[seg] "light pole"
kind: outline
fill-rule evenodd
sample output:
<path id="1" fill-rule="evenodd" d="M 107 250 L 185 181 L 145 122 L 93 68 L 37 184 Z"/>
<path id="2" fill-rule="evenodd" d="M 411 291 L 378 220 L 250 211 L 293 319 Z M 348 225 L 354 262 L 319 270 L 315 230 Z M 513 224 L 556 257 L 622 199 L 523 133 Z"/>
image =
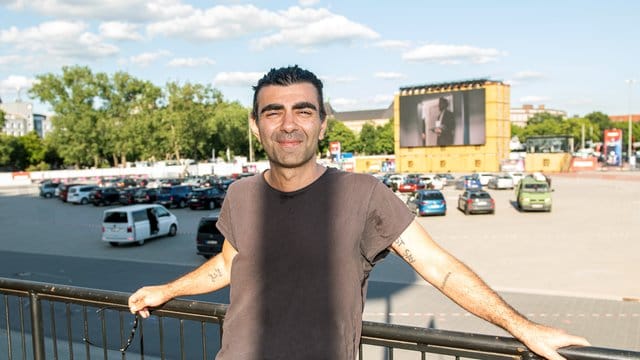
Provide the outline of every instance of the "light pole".
<path id="1" fill-rule="evenodd" d="M 629 96 L 628 103 L 628 146 L 627 153 L 629 166 L 629 170 L 634 170 L 636 163 L 635 158 L 632 153 L 632 89 L 633 85 L 636 81 L 633 79 L 629 79 L 624 81 L 629 85 L 628 96 Z"/>

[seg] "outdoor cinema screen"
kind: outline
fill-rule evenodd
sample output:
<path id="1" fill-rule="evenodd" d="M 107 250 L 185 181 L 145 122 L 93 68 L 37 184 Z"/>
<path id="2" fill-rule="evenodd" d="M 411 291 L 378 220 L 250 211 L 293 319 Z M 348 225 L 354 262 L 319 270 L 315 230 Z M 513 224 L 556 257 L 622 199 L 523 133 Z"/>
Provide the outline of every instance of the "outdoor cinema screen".
<path id="1" fill-rule="evenodd" d="M 401 95 L 399 102 L 400 108 L 399 133 L 400 147 L 421 147 L 459 145 L 480 145 L 485 144 L 485 89 L 470 90 L 436 93 L 412 95 Z"/>

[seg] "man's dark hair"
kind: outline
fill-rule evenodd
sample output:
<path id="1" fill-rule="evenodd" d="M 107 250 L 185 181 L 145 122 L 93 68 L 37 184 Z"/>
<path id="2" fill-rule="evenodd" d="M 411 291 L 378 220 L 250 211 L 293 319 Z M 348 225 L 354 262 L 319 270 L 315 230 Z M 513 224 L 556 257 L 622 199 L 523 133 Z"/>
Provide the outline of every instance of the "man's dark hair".
<path id="1" fill-rule="evenodd" d="M 256 86 L 253 86 L 254 91 L 253 102 L 252 115 L 254 119 L 258 120 L 258 102 L 257 97 L 259 92 L 263 87 L 271 85 L 286 86 L 301 83 L 310 83 L 317 89 L 319 108 L 319 113 L 321 121 L 324 121 L 326 117 L 326 113 L 323 98 L 323 85 L 321 80 L 316 77 L 312 72 L 301 68 L 296 65 L 288 67 L 273 68 L 259 80 Z"/>

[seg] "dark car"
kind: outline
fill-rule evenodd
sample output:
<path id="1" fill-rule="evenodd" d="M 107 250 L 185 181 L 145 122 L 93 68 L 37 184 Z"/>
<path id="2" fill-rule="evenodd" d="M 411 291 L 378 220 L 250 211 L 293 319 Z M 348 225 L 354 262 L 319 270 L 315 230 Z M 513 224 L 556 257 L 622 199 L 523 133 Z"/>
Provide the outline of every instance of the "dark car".
<path id="1" fill-rule="evenodd" d="M 119 202 L 123 205 L 130 205 L 135 203 L 134 197 L 136 192 L 138 191 L 138 188 L 124 188 L 126 189 L 121 189 L 119 193 Z"/>
<path id="2" fill-rule="evenodd" d="M 221 252 L 224 240 L 224 236 L 219 231 L 216 226 L 218 219 L 217 214 L 212 216 L 202 217 L 199 222 L 197 232 L 196 241 L 197 253 L 208 259 Z"/>
<path id="3" fill-rule="evenodd" d="M 153 203 L 157 200 L 157 196 L 158 190 L 156 189 L 142 188 L 137 190 L 134 196 L 134 199 L 135 203 L 146 203 L 148 204 Z"/>
<path id="4" fill-rule="evenodd" d="M 406 202 L 409 209 L 414 212 L 417 216 L 432 215 L 445 215 L 447 210 L 446 201 L 441 191 L 437 190 L 420 190 L 408 198 Z"/>
<path id="5" fill-rule="evenodd" d="M 159 189 L 159 193 L 157 194 L 156 203 L 161 204 L 167 208 L 175 207 L 179 208 L 183 208 L 187 206 L 187 198 L 189 194 L 192 190 L 192 187 L 187 185 L 178 185 L 176 186 L 164 186 Z"/>
<path id="6" fill-rule="evenodd" d="M 483 190 L 466 190 L 459 196 L 458 203 L 458 208 L 462 211 L 467 215 L 474 213 L 486 213 L 495 214 L 495 202 L 491 197 L 489 193 Z"/>
<path id="7" fill-rule="evenodd" d="M 41 197 L 48 198 L 52 198 L 54 195 L 56 190 L 60 184 L 61 183 L 50 181 L 44 181 L 39 184 L 39 194 Z"/>
<path id="8" fill-rule="evenodd" d="M 192 210 L 197 209 L 207 209 L 211 210 L 221 206 L 226 194 L 225 192 L 217 187 L 207 188 L 195 189 L 189 194 L 188 205 Z"/>
<path id="9" fill-rule="evenodd" d="M 93 203 L 94 206 L 101 206 L 113 204 L 119 202 L 119 195 L 120 197 L 119 189 L 115 187 L 105 187 L 101 188 L 97 188 L 89 194 L 89 201 Z"/>

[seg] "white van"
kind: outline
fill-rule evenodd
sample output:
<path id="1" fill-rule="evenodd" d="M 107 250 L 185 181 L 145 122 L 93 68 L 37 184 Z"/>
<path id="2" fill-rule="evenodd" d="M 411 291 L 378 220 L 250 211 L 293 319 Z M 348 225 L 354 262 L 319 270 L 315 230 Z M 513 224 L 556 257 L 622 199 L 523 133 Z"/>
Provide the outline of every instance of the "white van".
<path id="1" fill-rule="evenodd" d="M 143 246 L 144 240 L 165 235 L 172 236 L 176 236 L 178 225 L 177 217 L 161 205 L 155 204 L 140 204 L 104 210 L 102 226 L 102 241 L 109 242 L 112 246 L 116 246 L 122 243 L 136 243 Z"/>

